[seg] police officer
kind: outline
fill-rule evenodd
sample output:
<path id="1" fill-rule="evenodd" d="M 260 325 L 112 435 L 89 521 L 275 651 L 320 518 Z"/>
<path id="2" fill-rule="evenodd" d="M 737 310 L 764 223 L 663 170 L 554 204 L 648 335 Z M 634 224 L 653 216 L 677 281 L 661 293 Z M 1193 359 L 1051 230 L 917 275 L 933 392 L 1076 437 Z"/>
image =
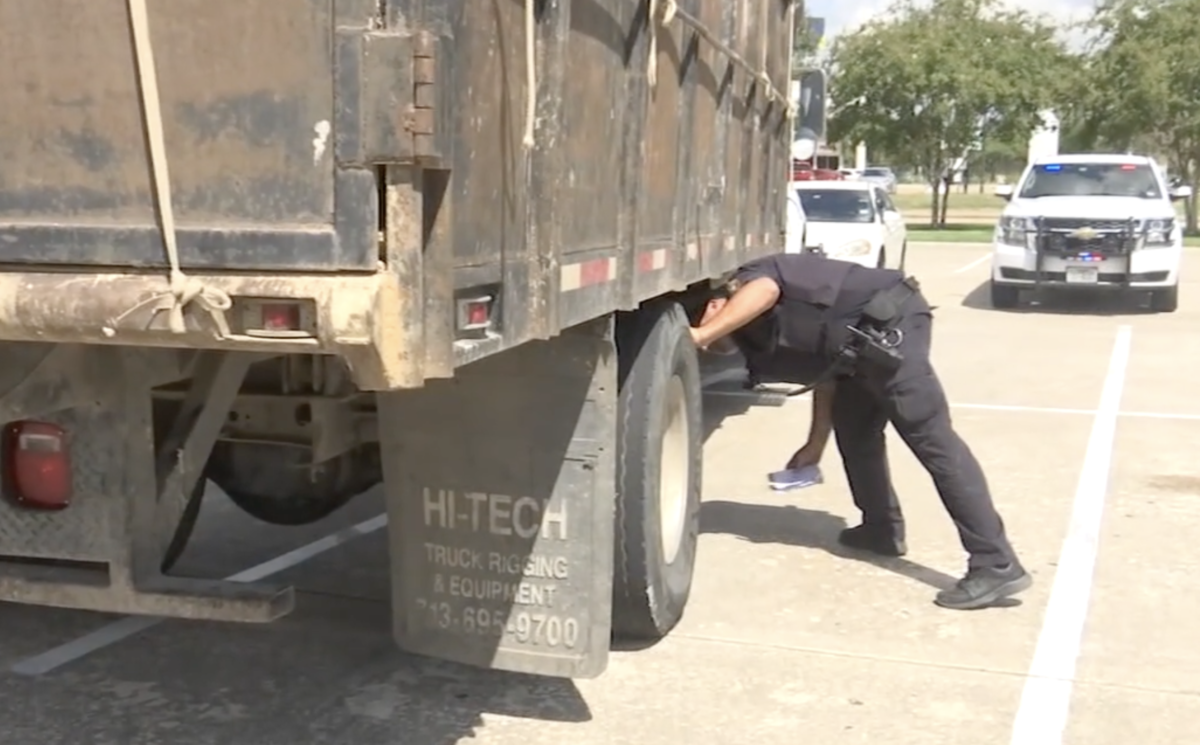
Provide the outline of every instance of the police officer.
<path id="1" fill-rule="evenodd" d="M 887 556 L 903 556 L 906 552 L 904 516 L 890 479 L 885 447 L 885 426 L 890 422 L 930 476 L 969 556 L 967 574 L 953 587 L 936 594 L 937 605 L 961 610 L 984 607 L 1029 588 L 1033 582 L 1011 547 L 979 462 L 952 426 L 948 402 L 930 360 L 932 310 L 912 279 L 893 269 L 871 268 L 810 253 L 772 255 L 744 265 L 708 302 L 692 337 L 699 347 L 722 353 L 742 352 L 751 368 L 774 379 L 807 385 L 814 383 L 811 426 L 807 442 L 790 458 L 789 469 L 818 463 L 833 431 L 856 507 L 862 512 L 862 524 L 841 531 L 839 542 L 848 547 Z M 879 342 L 867 350 L 866 337 Z M 864 336 L 847 327 L 873 333 Z"/>

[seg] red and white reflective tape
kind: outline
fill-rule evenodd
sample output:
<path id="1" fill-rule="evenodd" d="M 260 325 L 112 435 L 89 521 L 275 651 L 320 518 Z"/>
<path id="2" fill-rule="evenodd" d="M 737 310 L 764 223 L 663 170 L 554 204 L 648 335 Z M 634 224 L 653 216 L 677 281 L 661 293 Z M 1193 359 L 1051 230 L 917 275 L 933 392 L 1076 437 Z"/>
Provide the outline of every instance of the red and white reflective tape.
<path id="1" fill-rule="evenodd" d="M 692 242 L 687 245 L 686 250 L 687 261 L 691 262 L 698 261 L 700 254 L 700 244 L 696 242 Z"/>
<path id="2" fill-rule="evenodd" d="M 560 292 L 567 292 L 598 284 L 609 282 L 616 278 L 617 262 L 617 257 L 609 257 L 563 265 L 560 270 Z"/>
<path id="3" fill-rule="evenodd" d="M 637 272 L 649 272 L 661 270 L 665 268 L 667 264 L 667 250 L 664 248 L 654 250 L 639 252 L 637 259 Z"/>
<path id="4" fill-rule="evenodd" d="M 736 241 L 735 236 L 731 235 L 727 235 L 724 240 L 724 250 L 728 252 L 733 252 L 736 248 Z"/>

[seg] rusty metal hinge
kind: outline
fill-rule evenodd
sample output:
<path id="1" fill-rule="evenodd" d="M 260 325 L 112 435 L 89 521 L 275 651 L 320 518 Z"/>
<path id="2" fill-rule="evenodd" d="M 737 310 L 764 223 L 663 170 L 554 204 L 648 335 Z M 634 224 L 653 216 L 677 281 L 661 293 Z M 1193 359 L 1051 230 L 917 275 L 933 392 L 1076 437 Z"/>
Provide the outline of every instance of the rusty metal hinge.
<path id="1" fill-rule="evenodd" d="M 413 39 L 412 83 L 413 87 L 412 103 L 405 119 L 405 128 L 413 137 L 413 154 L 418 162 L 438 161 L 440 154 L 437 149 L 436 136 L 437 71 L 436 58 L 436 39 L 430 34 L 420 31 Z"/>

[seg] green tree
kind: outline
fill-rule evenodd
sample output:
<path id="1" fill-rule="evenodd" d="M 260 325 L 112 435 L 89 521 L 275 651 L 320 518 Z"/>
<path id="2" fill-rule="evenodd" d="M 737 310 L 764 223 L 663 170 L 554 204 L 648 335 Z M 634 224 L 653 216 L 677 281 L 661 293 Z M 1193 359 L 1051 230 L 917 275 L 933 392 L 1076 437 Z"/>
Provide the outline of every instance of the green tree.
<path id="1" fill-rule="evenodd" d="M 1061 91 L 1060 71 L 1068 64 L 1066 53 L 1055 37 L 1055 28 L 1024 11 L 1008 9 L 1001 0 L 935 0 L 930 4 L 900 0 L 883 16 L 836 40 L 830 53 L 830 141 L 866 142 L 871 149 L 892 154 L 895 165 L 921 171 L 932 187 L 931 224 L 941 226 L 945 221 L 945 195 L 939 201 L 941 179 L 954 162 L 982 141 L 1016 142 L 1026 137 L 1037 122 L 1037 112 L 1053 104 Z"/>
<path id="2" fill-rule="evenodd" d="M 982 141 L 982 148 L 971 158 L 970 167 L 972 174 L 978 174 L 981 190 L 985 182 L 995 182 L 997 175 L 1013 176 L 1021 172 L 1026 162 L 1027 142 L 1022 138 L 1013 138 L 1003 139 L 996 137 L 990 137 Z"/>
<path id="3" fill-rule="evenodd" d="M 1090 95 L 1084 101 L 1086 127 L 1095 133 L 1097 139 L 1116 149 L 1128 149 L 1165 155 L 1170 171 L 1183 177 L 1196 192 L 1200 186 L 1200 29 L 1200 0 L 1103 0 L 1091 21 L 1096 34 L 1088 65 Z M 1187 203 L 1187 230 L 1194 233 L 1198 227 L 1195 196 Z"/>

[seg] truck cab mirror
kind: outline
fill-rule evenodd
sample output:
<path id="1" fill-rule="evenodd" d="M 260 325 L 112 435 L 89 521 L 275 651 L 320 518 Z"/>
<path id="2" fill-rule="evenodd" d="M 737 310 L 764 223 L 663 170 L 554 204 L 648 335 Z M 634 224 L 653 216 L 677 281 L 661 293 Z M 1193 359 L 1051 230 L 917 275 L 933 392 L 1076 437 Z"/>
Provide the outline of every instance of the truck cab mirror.
<path id="1" fill-rule="evenodd" d="M 1010 201 L 1014 195 L 1014 191 L 1012 185 L 1002 184 L 995 187 L 993 195 L 1006 201 Z"/>
<path id="2" fill-rule="evenodd" d="M 1174 201 L 1189 199 L 1192 195 L 1192 187 L 1185 185 L 1180 185 L 1170 189 L 1170 199 Z"/>

